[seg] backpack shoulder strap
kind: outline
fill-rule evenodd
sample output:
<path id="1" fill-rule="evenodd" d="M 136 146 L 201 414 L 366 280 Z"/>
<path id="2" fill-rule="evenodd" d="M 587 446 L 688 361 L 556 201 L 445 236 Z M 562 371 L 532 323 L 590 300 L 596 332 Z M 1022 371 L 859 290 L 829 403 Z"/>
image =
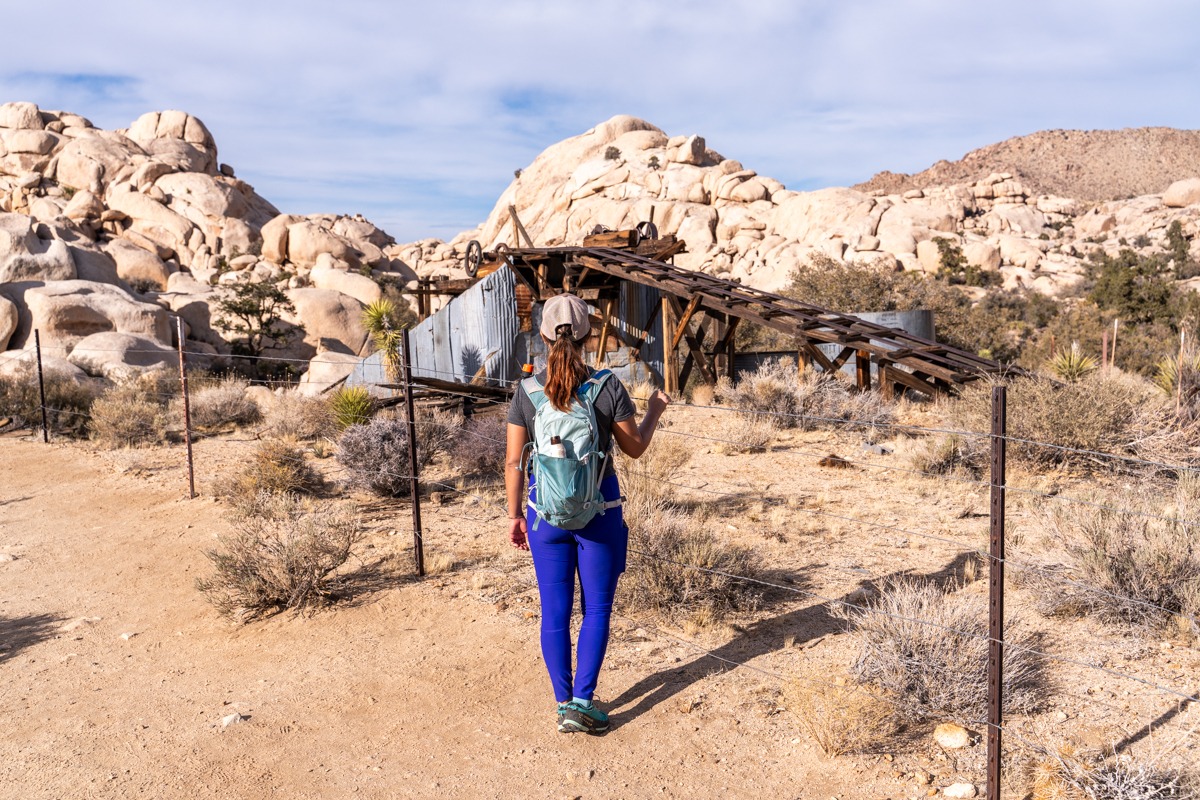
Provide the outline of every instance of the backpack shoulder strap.
<path id="1" fill-rule="evenodd" d="M 608 369 L 603 369 L 597 371 L 586 381 L 580 386 L 579 395 L 590 403 L 594 403 L 607 380 L 613 377 L 612 371 Z"/>
<path id="2" fill-rule="evenodd" d="M 545 394 L 544 389 L 536 377 L 532 376 L 522 380 L 520 384 L 534 407 L 535 411 L 539 409 L 549 401 Z"/>

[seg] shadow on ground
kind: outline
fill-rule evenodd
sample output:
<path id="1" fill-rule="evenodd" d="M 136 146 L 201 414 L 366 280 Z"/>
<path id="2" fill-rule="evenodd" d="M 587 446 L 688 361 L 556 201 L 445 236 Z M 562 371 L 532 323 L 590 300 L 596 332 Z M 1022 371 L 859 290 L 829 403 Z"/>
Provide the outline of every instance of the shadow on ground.
<path id="1" fill-rule="evenodd" d="M 39 614 L 24 617 L 8 618 L 0 618 L 0 663 L 9 660 L 27 648 L 54 637 L 65 618 L 55 614 Z"/>

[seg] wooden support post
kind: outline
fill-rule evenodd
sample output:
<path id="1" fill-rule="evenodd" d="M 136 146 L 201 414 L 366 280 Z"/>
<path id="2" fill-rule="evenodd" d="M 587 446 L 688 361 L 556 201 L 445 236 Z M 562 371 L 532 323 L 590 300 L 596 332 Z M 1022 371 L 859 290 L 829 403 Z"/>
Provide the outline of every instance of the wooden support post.
<path id="1" fill-rule="evenodd" d="M 857 385 L 860 390 L 870 390 L 871 386 L 871 373 L 870 352 L 865 350 L 857 350 L 855 357 Z"/>
<path id="2" fill-rule="evenodd" d="M 680 386 L 676 350 L 677 345 L 673 341 L 673 336 L 675 329 L 675 317 L 673 309 L 673 304 L 669 302 L 672 298 L 668 295 L 663 295 L 661 301 L 661 324 L 663 347 L 663 373 L 664 391 L 673 397 L 678 394 Z"/>
<path id="3" fill-rule="evenodd" d="M 534 244 L 532 239 L 520 220 L 514 205 L 509 205 L 509 211 L 514 227 L 514 245 L 519 247 L 522 237 L 525 242 L 525 246 L 532 248 Z"/>
<path id="4" fill-rule="evenodd" d="M 598 368 L 605 362 L 608 340 L 610 332 L 613 302 L 613 298 L 607 298 L 599 302 L 602 316 L 601 329 L 598 342 L 595 364 Z"/>
<path id="5" fill-rule="evenodd" d="M 676 326 L 671 335 L 669 344 L 673 348 L 677 348 L 688 329 L 692 317 L 699 307 L 701 300 L 701 295 L 694 295 L 685 310 L 681 310 L 677 299 L 670 294 L 664 297 L 677 320 Z"/>
<path id="6" fill-rule="evenodd" d="M 895 384 L 890 378 L 889 372 L 891 368 L 888 362 L 881 360 L 878 365 L 879 374 L 880 392 L 884 399 L 890 401 L 895 398 Z"/>

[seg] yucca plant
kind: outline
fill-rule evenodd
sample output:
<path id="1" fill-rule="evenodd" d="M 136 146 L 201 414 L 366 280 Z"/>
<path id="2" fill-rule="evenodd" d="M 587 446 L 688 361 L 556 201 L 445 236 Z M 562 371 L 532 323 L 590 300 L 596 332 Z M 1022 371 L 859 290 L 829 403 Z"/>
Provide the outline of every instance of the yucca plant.
<path id="1" fill-rule="evenodd" d="M 367 306 L 362 313 L 362 321 L 378 351 L 383 354 L 384 365 L 390 380 L 394 382 L 399 381 L 400 363 L 400 351 L 404 328 L 400 321 L 400 310 L 394 302 L 386 298 L 380 298 Z"/>
<path id="2" fill-rule="evenodd" d="M 352 425 L 367 423 L 371 418 L 375 409 L 375 402 L 365 387 L 341 387 L 332 395 L 331 404 L 336 424 L 339 429 L 345 429 Z"/>
<path id="3" fill-rule="evenodd" d="M 1186 352 L 1180 355 L 1165 358 L 1156 364 L 1156 371 L 1153 381 L 1168 394 L 1174 395 L 1182 380 L 1182 386 L 1184 394 L 1189 394 L 1195 391 L 1200 381 L 1200 353 L 1194 352 L 1190 353 Z"/>
<path id="4" fill-rule="evenodd" d="M 1077 382 L 1097 369 L 1098 364 L 1095 358 L 1082 352 L 1079 347 L 1078 342 L 1072 342 L 1070 349 L 1056 351 L 1051 358 L 1049 364 L 1050 368 L 1054 374 L 1063 380 L 1070 382 Z"/>

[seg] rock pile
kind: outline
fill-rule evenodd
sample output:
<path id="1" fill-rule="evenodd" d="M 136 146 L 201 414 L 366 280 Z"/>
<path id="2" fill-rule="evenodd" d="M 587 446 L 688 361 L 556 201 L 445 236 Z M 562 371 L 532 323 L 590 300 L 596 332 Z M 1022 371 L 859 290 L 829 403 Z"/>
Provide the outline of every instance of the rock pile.
<path id="1" fill-rule="evenodd" d="M 214 306 L 230 285 L 249 280 L 284 280 L 306 335 L 282 355 L 308 359 L 320 352 L 359 355 L 367 339 L 359 318 L 363 305 L 379 298 L 381 279 L 404 283 L 416 276 L 396 257 L 394 239 L 361 217 L 327 215 L 285 216 L 219 160 L 216 142 L 201 120 L 178 110 L 141 115 L 127 130 L 107 131 L 72 113 L 42 110 L 32 103 L 0 104 L 0 350 L 29 350 L 33 329 L 39 330 L 47 357 L 65 359 L 92 376 L 108 377 L 169 362 L 176 315 L 184 320 L 189 348 L 217 355 L 230 353 L 230 345 L 213 324 Z"/>
<path id="2" fill-rule="evenodd" d="M 998 172 L 960 184 L 926 186 L 893 193 L 836 187 L 799 193 L 709 149 L 700 136 L 669 136 L 648 122 L 620 115 L 587 132 L 550 147 L 514 179 L 483 224 L 446 242 L 430 239 L 406 245 L 398 250 L 404 260 L 424 274 L 456 276 L 467 241 L 477 238 L 487 249 L 502 241 L 513 245 L 508 208 L 513 205 L 536 245 L 574 244 L 597 225 L 620 230 L 653 219 L 659 231 L 685 239 L 689 252 L 677 257 L 676 264 L 772 291 L 784 286 L 793 267 L 815 255 L 935 272 L 941 265 L 938 237 L 961 249 L 968 264 L 1000 275 L 1006 287 L 1033 289 L 1056 297 L 1082 281 L 1083 259 L 1095 249 L 1114 253 L 1123 246 L 1157 251 L 1165 242 L 1167 225 L 1178 218 L 1189 240 L 1200 231 L 1200 181 L 1185 174 L 1164 193 L 1098 204 L 1033 192 L 1011 173 Z"/>
<path id="3" fill-rule="evenodd" d="M 214 319 L 215 305 L 236 283 L 269 280 L 285 287 L 306 332 L 282 356 L 317 360 L 310 386 L 325 386 L 345 371 L 368 342 L 360 318 L 363 306 L 380 297 L 382 282 L 409 285 L 419 276 L 461 277 L 467 241 L 514 244 L 508 208 L 513 206 L 537 245 L 576 244 L 597 225 L 620 230 L 647 221 L 687 242 L 676 264 L 770 290 L 782 287 L 795 266 L 817 255 L 927 272 L 938 271 L 946 245 L 959 248 L 968 264 L 999 275 L 1005 286 L 1059 295 L 1082 281 L 1083 259 L 1097 250 L 1112 253 L 1125 246 L 1153 252 L 1165 245 L 1167 226 L 1177 220 L 1190 241 L 1200 232 L 1200 178 L 1183 171 L 1160 193 L 1097 203 L 1033 191 L 1015 172 L 997 172 L 970 180 L 904 188 L 831 188 L 799 193 L 714 151 L 697 135 L 672 137 L 644 120 L 622 115 L 547 149 L 515 177 L 483 224 L 448 241 L 429 239 L 402 245 L 360 216 L 282 214 L 218 159 L 217 145 L 202 121 L 181 111 L 150 112 L 124 130 L 104 131 L 74 113 L 42 110 L 30 103 L 0 104 L 0 351 L 27 358 L 34 328 L 40 330 L 47 357 L 60 368 L 107 378 L 168 363 L 177 318 L 183 319 L 189 349 L 217 356 L 230 354 L 230 344 Z"/>

